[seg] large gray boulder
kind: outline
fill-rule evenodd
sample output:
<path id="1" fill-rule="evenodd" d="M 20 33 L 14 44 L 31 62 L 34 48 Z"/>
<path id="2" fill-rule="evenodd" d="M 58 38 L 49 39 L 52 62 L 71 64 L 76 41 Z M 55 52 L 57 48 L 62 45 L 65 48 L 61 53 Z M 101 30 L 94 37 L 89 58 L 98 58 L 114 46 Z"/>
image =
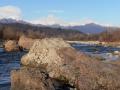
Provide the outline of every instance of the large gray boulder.
<path id="1" fill-rule="evenodd" d="M 26 66 L 39 67 L 45 67 L 45 68 L 49 74 L 51 78 L 52 77 L 57 78 L 65 77 L 69 78 L 69 80 L 75 79 L 75 77 L 73 73 L 70 71 L 72 71 L 74 67 L 71 65 L 73 61 L 75 61 L 76 56 L 77 54 L 75 49 L 73 48 L 67 43 L 64 40 L 60 39 L 50 38 L 52 39 L 45 38 L 47 39 L 38 40 L 36 41 L 30 50 L 28 54 L 22 57 L 21 62 L 22 64 Z"/>

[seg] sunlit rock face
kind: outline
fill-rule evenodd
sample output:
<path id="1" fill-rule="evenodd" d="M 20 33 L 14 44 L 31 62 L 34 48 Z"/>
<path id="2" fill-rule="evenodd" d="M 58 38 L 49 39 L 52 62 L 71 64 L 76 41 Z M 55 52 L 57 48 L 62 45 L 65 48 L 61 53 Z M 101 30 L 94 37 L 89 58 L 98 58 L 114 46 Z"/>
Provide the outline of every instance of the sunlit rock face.
<path id="1" fill-rule="evenodd" d="M 4 45 L 5 51 L 10 52 L 14 51 L 18 51 L 19 50 L 19 46 L 18 46 L 16 41 L 14 40 L 10 40 L 6 41 Z"/>
<path id="2" fill-rule="evenodd" d="M 14 90 L 55 90 L 54 86 L 52 84 L 52 79 L 50 79 L 46 73 L 46 72 L 38 70 L 39 69 L 33 68 L 21 68 L 20 71 L 12 71 L 11 82 L 12 80 L 12 85 L 11 89 Z"/>
<path id="3" fill-rule="evenodd" d="M 63 40 L 62 39 L 54 38 L 49 38 L 51 39 L 45 38 L 47 39 L 37 40 L 36 41 L 30 50 L 28 54 L 22 57 L 21 61 L 22 65 L 28 67 L 31 71 L 33 67 L 34 68 L 37 68 L 33 70 L 33 75 L 32 72 L 26 74 L 29 74 L 27 75 L 23 73 L 26 72 L 25 70 L 21 71 L 21 69 L 18 71 L 17 72 L 18 76 L 14 76 L 14 72 L 12 75 L 12 85 L 16 87 L 17 86 L 23 85 L 27 87 L 27 85 L 29 86 L 34 85 L 31 87 L 37 87 L 36 84 L 32 84 L 30 83 L 40 83 L 40 86 L 43 81 L 38 82 L 36 81 L 34 82 L 34 79 L 37 80 L 36 76 L 37 77 L 38 77 L 42 74 L 36 73 L 38 74 L 35 74 L 37 69 L 39 69 L 41 72 L 41 69 L 45 70 L 49 77 L 49 78 L 53 78 L 63 83 L 63 86 L 67 87 L 67 85 L 70 87 L 72 87 L 72 89 L 68 88 L 61 89 L 57 89 L 53 86 L 52 90 L 56 89 L 54 90 L 119 90 L 120 88 L 120 69 L 119 71 L 120 66 L 117 66 L 110 63 L 104 62 L 102 62 L 92 57 L 88 56 L 81 52 L 76 51 L 76 50 Z M 30 89 L 26 88 L 28 89 L 21 89 L 24 90 L 45 90 L 43 89 Z M 31 75 L 33 80 L 29 79 L 29 78 Z M 20 80 L 17 85 L 17 83 L 15 82 L 19 80 Z M 24 78 L 24 75 L 27 77 L 27 78 Z M 23 82 L 21 82 L 22 79 L 24 79 Z M 27 70 L 28 73 L 30 71 L 28 70 Z M 23 72 L 21 75 L 20 72 Z M 28 79 L 28 83 L 27 81 L 26 79 Z M 48 86 L 51 89 L 47 89 L 50 90 L 52 89 Z M 16 90 L 18 89 L 14 89 L 12 90 Z M 57 83 L 56 81 L 55 85 Z M 19 78 L 16 77 L 21 77 Z M 60 85 L 59 83 L 58 86 Z"/>
<path id="4" fill-rule="evenodd" d="M 29 50 L 32 46 L 35 40 L 31 38 L 29 38 L 25 36 L 21 36 L 18 42 L 18 45 L 22 48 Z"/>
<path id="5" fill-rule="evenodd" d="M 63 40 L 61 43 L 61 39 L 45 39 L 41 40 L 37 40 L 34 44 L 32 48 L 30 50 L 28 54 L 23 57 L 21 61 L 23 65 L 32 65 L 32 64 L 36 67 L 38 67 L 42 64 L 46 64 L 53 65 L 53 63 L 56 65 L 60 65 L 64 64 L 63 60 L 61 60 L 62 58 L 58 53 L 58 51 L 62 48 L 68 48 L 70 47 L 72 49 L 70 45 L 65 43 Z"/>
<path id="6" fill-rule="evenodd" d="M 61 76 L 70 78 L 70 80 L 75 78 L 74 74 L 70 71 L 72 71 L 74 67 L 71 65 L 75 60 L 77 53 L 75 49 L 73 48 L 67 43 L 61 39 L 57 39 L 51 38 L 52 39 L 48 39 L 38 40 L 36 41 L 33 46 L 30 50 L 28 54 L 22 57 L 24 58 L 21 59 L 21 63 L 24 65 L 36 67 L 39 67 L 44 66 L 49 74 L 51 78 L 52 77 L 57 78 L 61 77 Z"/>
<path id="7" fill-rule="evenodd" d="M 72 86 L 63 81 L 53 78 L 49 77 L 48 73 L 44 70 L 46 69 L 40 68 L 25 67 L 21 67 L 23 68 L 20 68 L 20 70 L 15 70 L 11 72 L 11 90 L 76 90 L 75 87 Z"/>

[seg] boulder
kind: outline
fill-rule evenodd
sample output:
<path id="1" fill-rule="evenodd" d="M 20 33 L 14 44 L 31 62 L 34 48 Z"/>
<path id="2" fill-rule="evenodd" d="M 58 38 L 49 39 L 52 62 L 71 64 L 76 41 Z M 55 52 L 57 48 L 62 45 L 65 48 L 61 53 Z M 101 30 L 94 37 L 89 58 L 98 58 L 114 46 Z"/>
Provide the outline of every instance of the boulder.
<path id="1" fill-rule="evenodd" d="M 16 70 L 12 71 L 11 82 L 12 80 L 11 84 L 12 82 L 11 89 L 14 90 L 55 90 L 52 84 L 50 79 L 48 77 L 43 71 L 43 73 L 38 70 L 37 70 L 33 68 L 29 69 L 30 68 L 21 68 L 19 72 Z"/>
<path id="2" fill-rule="evenodd" d="M 108 63 L 110 63 L 117 66 L 120 66 L 120 59 L 116 60 L 113 60 Z"/>
<path id="3" fill-rule="evenodd" d="M 21 36 L 18 42 L 18 45 L 22 48 L 29 50 L 32 46 L 34 42 L 34 39 L 26 37 L 27 36 Z"/>
<path id="4" fill-rule="evenodd" d="M 14 51 L 18 51 L 19 49 L 19 47 L 16 41 L 14 40 L 9 40 L 5 42 L 4 47 L 5 51 L 9 52 Z"/>
<path id="5" fill-rule="evenodd" d="M 63 82 L 53 78 L 50 78 L 46 71 L 44 69 L 38 68 L 33 68 L 24 67 L 20 68 L 20 70 L 15 70 L 11 72 L 11 90 L 74 90 L 74 87 L 71 88 L 69 85 L 67 85 Z"/>
<path id="6" fill-rule="evenodd" d="M 120 57 L 120 51 L 114 51 L 113 54 L 115 55 L 119 55 Z"/>
<path id="7" fill-rule="evenodd" d="M 77 53 L 75 49 L 73 48 L 67 43 L 61 39 L 56 39 L 52 38 L 50 39 L 46 38 L 48 39 L 37 40 L 33 46 L 30 50 L 28 54 L 22 57 L 21 62 L 22 64 L 26 66 L 39 67 L 45 67 L 45 68 L 49 73 L 50 77 L 57 78 L 61 78 L 61 76 L 69 78 L 68 77 L 71 79 L 69 80 L 74 79 L 75 79 L 74 74 L 73 76 L 73 72 L 72 74 L 71 71 L 73 67 L 71 64 L 74 62 L 77 55 Z M 64 73 L 67 72 L 66 74 Z"/>
<path id="8" fill-rule="evenodd" d="M 45 38 L 47 39 L 37 40 L 31 48 L 28 54 L 22 57 L 21 62 L 23 66 L 26 66 L 30 68 L 39 68 L 39 69 L 43 68 L 47 72 L 49 77 L 52 78 L 56 79 L 65 83 L 67 83 L 64 85 L 67 85 L 72 86 L 76 88 L 76 90 L 119 90 L 120 88 L 120 69 L 119 71 L 120 66 L 117 66 L 113 64 L 105 62 L 102 62 L 81 52 L 76 51 L 74 48 L 63 40 L 62 39 L 50 38 L 51 39 Z M 55 89 L 58 90 L 70 90 L 68 89 Z M 30 90 L 28 89 L 21 89 L 24 90 Z M 22 81 L 23 85 L 25 84 Z M 22 78 L 22 75 L 24 75 L 23 73 L 21 76 Z M 37 74 L 38 76 L 40 75 L 38 74 Z M 19 79 L 21 80 L 23 79 Z M 36 88 L 35 90 L 37 90 Z"/>

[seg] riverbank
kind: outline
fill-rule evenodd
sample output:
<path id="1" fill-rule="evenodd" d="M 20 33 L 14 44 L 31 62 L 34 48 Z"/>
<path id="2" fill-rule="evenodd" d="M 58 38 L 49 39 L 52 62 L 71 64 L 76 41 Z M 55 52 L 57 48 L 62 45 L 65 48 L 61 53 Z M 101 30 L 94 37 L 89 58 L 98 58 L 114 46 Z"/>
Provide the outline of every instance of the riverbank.
<path id="1" fill-rule="evenodd" d="M 1 51 L 0 56 L 0 84 L 1 82 L 0 86 L 0 90 L 9 90 L 10 88 L 10 71 L 14 69 L 19 69 L 20 67 L 20 60 L 21 58 L 24 54 L 24 52 L 5 52 L 5 51 L 3 52 L 4 49 L 2 47 L 0 50 Z M 72 47 L 76 49 L 77 51 L 81 53 L 82 52 L 84 54 L 90 55 L 90 58 L 92 58 L 93 62 L 97 60 L 97 61 L 104 62 L 105 60 L 109 60 L 110 61 L 106 63 L 112 62 L 110 60 L 114 61 L 112 63 L 113 65 L 115 60 L 120 60 L 118 56 L 119 55 L 114 55 L 111 53 L 117 50 L 120 51 L 120 49 L 119 49 L 115 47 L 107 47 L 101 46 L 97 45 L 99 46 L 93 45 L 95 44 L 92 40 L 92 44 L 90 46 L 89 44 L 85 42 L 86 45 L 85 46 L 83 41 L 83 44 L 77 44 L 80 42 L 78 41 L 73 43 L 75 43 L 76 44 L 72 44 L 72 45 L 71 49 Z M 64 51 L 61 54 L 57 51 L 59 53 L 61 57 L 64 57 L 64 53 L 65 54 L 65 58 L 67 59 L 67 58 L 71 60 L 72 60 L 71 54 L 72 55 L 73 55 L 75 54 L 70 52 L 72 51 L 66 51 L 67 49 L 63 50 L 61 51 Z M 46 43 L 44 42 L 46 44 L 42 45 L 43 43 L 40 44 L 41 49 L 43 47 L 41 46 L 51 47 L 50 51 L 53 48 L 54 42 L 52 44 L 52 39 L 50 42 L 46 41 Z M 64 49 L 64 45 L 60 43 L 60 40 L 58 40 L 57 44 L 61 46 L 58 47 L 63 47 L 63 49 Z M 46 53 L 47 53 L 46 50 L 42 50 Z M 31 56 L 31 59 L 34 54 L 33 54 L 29 56 Z M 51 52 L 53 56 L 53 51 L 51 51 Z M 41 56 L 47 55 L 49 54 L 45 54 Z M 115 63 L 115 64 L 119 62 L 120 61 L 116 62 Z M 35 60 L 39 59 L 41 58 L 38 58 Z M 56 62 L 58 59 L 57 57 Z M 68 57 L 66 57 L 67 54 Z M 46 57 L 45 61 L 47 59 Z M 20 76 L 23 77 L 23 75 Z M 51 53 L 50 56 L 51 58 Z M 82 58 L 81 56 L 80 59 Z M 65 66 L 67 65 L 62 65 Z M 89 43 L 91 43 L 90 41 Z M 39 45 L 38 43 L 37 45 Z M 39 50 L 38 48 L 37 50 Z M 42 51 L 41 53 L 43 53 Z M 70 49 L 70 46 L 69 47 Z M 37 75 L 36 76 L 37 78 Z M 9 89 L 6 89 L 7 88 Z M 62 56 L 61 55 L 62 54 Z"/>
<path id="2" fill-rule="evenodd" d="M 120 42 L 108 42 L 94 41 L 69 41 L 67 40 L 65 41 L 71 44 L 83 44 L 92 45 L 96 45 L 101 46 L 99 45 L 104 46 L 109 46 L 116 47 L 120 47 Z M 24 36 L 19 39 L 21 40 L 15 41 L 18 43 L 18 47 L 19 46 L 26 49 L 30 49 L 30 48 L 34 42 L 34 39 L 28 38 Z M 6 41 L 4 40 L 0 40 L 0 48 L 4 48 L 3 47 Z M 8 41 L 10 41 L 9 39 Z M 13 40 L 12 39 L 12 41 L 13 41 Z"/>
<path id="3" fill-rule="evenodd" d="M 120 47 L 120 42 L 106 42 L 94 41 L 67 41 L 68 43 L 72 44 L 76 43 L 74 44 L 82 44 L 95 45 L 108 46 L 116 47 Z"/>
<path id="4" fill-rule="evenodd" d="M 99 45 L 101 43 L 98 41 L 67 41 L 68 43 L 73 44 L 74 43 L 78 44 L 82 44 L 95 45 Z"/>

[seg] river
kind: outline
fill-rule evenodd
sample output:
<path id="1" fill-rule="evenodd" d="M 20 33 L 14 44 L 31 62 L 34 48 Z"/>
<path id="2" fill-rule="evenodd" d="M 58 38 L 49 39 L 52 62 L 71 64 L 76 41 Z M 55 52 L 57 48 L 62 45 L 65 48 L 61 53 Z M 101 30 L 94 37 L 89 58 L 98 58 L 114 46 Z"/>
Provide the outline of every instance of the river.
<path id="1" fill-rule="evenodd" d="M 0 90 L 10 90 L 10 74 L 11 70 L 19 69 L 20 65 L 20 58 L 26 53 L 24 52 L 13 52 L 9 53 L 5 52 L 4 51 L 1 47 L 0 50 Z"/>
<path id="2" fill-rule="evenodd" d="M 120 59 L 120 56 L 118 54 L 114 54 L 115 51 L 118 51 L 119 53 L 120 49 L 120 48 L 116 47 L 106 46 L 95 45 L 91 44 L 92 45 L 84 44 L 77 44 L 79 43 L 75 44 L 76 43 L 72 44 L 71 45 L 79 51 L 83 52 L 89 55 L 94 57 L 98 57 L 102 59 L 107 61 L 116 60 Z"/>

